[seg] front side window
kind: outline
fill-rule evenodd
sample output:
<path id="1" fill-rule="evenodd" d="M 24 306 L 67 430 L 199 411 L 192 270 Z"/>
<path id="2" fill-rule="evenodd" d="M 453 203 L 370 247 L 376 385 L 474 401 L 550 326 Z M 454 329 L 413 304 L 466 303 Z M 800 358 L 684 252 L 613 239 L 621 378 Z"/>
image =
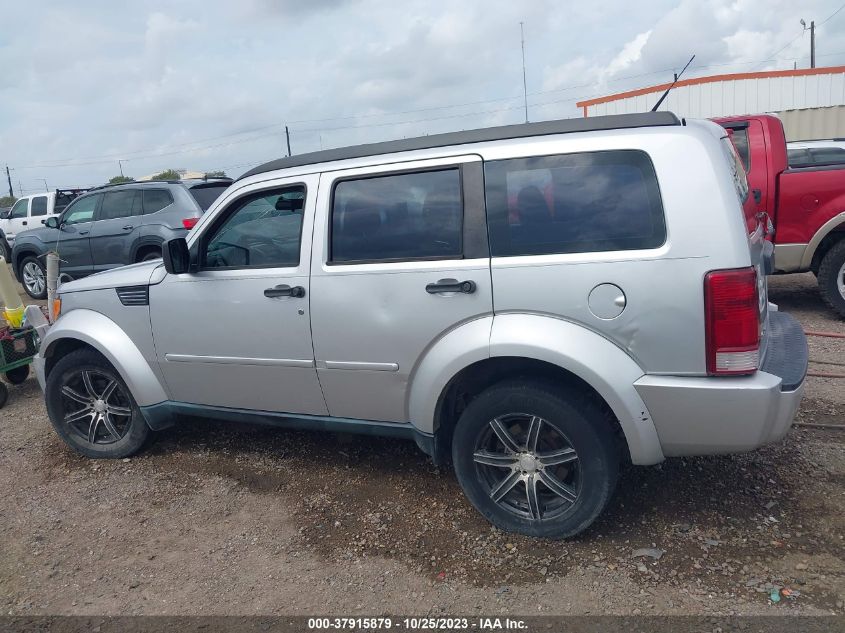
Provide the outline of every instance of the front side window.
<path id="1" fill-rule="evenodd" d="M 143 213 L 148 214 L 157 212 L 173 203 L 173 199 L 171 193 L 165 189 L 143 189 Z"/>
<path id="2" fill-rule="evenodd" d="M 23 199 L 17 201 L 12 208 L 9 215 L 9 218 L 14 219 L 23 218 L 27 218 L 27 211 L 29 200 L 27 199 Z"/>
<path id="3" fill-rule="evenodd" d="M 104 220 L 124 218 L 140 214 L 141 210 L 140 192 L 132 189 L 109 192 L 104 194 L 100 212 L 99 219 Z"/>
<path id="4" fill-rule="evenodd" d="M 666 241 L 666 227 L 656 174 L 648 155 L 639 150 L 617 150 L 491 161 L 485 163 L 485 189 L 492 254 L 496 256 L 542 255 L 656 248 Z"/>
<path id="5" fill-rule="evenodd" d="M 335 186 L 332 205 L 330 262 L 335 263 L 418 260 L 423 259 L 452 259 L 461 257 L 463 213 L 460 171 L 456 167 L 444 170 L 416 172 L 341 181 Z"/>
<path id="6" fill-rule="evenodd" d="M 93 195 L 78 199 L 68 207 L 63 217 L 63 223 L 69 225 L 79 223 L 92 221 L 94 216 L 98 201 L 101 195 Z"/>
<path id="7" fill-rule="evenodd" d="M 47 215 L 48 207 L 48 201 L 46 196 L 40 196 L 32 199 L 31 212 L 31 216 L 42 216 Z"/>
<path id="8" fill-rule="evenodd" d="M 268 267 L 295 267 L 299 265 L 301 233 L 306 190 L 304 186 L 298 185 L 246 197 L 233 203 L 233 210 L 226 213 L 223 222 L 211 230 L 211 237 L 204 241 L 203 254 L 203 267 L 207 269 L 223 268 Z"/>

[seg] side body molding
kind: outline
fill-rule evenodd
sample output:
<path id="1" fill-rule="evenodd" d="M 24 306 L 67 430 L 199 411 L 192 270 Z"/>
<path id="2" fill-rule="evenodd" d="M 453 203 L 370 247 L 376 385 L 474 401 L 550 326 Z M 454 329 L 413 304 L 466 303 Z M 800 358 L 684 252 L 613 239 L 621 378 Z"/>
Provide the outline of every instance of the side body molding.
<path id="1" fill-rule="evenodd" d="M 606 339 L 582 326 L 551 317 L 523 314 L 504 314 L 495 316 L 490 342 L 490 357 L 511 356 L 537 359 L 562 367 L 584 380 L 598 392 L 614 412 L 625 435 L 633 464 L 645 465 L 659 463 L 664 457 L 656 430 L 648 410 L 633 385 L 644 373 L 637 363 L 624 351 Z"/>
<path id="2" fill-rule="evenodd" d="M 86 309 L 75 309 L 62 316 L 50 330 L 42 342 L 40 354 L 47 359 L 55 349 L 56 344 L 65 339 L 74 339 L 86 343 L 103 354 L 118 371 L 133 395 L 138 405 L 142 407 L 160 403 L 168 399 L 167 394 L 145 358 L 127 334 L 116 324 L 101 313 Z"/>

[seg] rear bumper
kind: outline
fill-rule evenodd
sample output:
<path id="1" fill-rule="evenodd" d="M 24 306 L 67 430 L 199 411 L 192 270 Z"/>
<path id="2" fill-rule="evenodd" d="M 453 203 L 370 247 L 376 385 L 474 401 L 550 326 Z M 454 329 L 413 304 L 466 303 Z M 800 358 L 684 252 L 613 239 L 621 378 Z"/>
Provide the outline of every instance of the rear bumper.
<path id="1" fill-rule="evenodd" d="M 664 455 L 669 456 L 728 453 L 748 451 L 781 439 L 789 429 L 800 404 L 803 394 L 808 358 L 807 342 L 800 324 L 788 314 L 771 311 L 766 357 L 759 371 L 748 377 L 701 377 L 643 376 L 634 385 L 647 407 L 655 425 Z"/>

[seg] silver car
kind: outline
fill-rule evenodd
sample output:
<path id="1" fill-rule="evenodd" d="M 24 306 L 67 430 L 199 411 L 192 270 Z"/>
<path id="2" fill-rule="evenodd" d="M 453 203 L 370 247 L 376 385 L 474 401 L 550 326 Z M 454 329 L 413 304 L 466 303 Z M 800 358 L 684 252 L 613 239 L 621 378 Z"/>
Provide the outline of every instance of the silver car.
<path id="1" fill-rule="evenodd" d="M 748 192 L 743 169 L 723 128 L 708 122 L 680 120 L 666 112 L 527 124 L 352 147 L 286 158 L 255 168 L 227 189 L 187 237 L 166 242 L 163 261 L 141 263 L 61 285 L 60 316 L 44 340 L 36 364 L 52 425 L 69 446 L 90 457 L 124 457 L 139 450 L 153 431 L 172 425 L 180 414 L 308 428 L 320 433 L 342 431 L 411 438 L 439 464 L 450 460 L 468 500 L 500 529 L 549 538 L 569 537 L 588 527 L 612 498 L 620 463 L 655 464 L 667 457 L 747 451 L 785 436 L 801 400 L 807 364 L 807 344 L 798 322 L 767 302 L 763 226 L 747 235 L 741 205 Z"/>

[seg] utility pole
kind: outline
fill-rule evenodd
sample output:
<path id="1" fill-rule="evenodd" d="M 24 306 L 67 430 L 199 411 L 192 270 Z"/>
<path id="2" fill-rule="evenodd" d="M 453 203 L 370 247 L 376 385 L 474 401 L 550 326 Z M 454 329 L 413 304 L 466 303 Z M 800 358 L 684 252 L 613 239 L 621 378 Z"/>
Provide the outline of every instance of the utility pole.
<path id="1" fill-rule="evenodd" d="M 290 157 L 291 155 L 290 136 L 289 129 L 287 125 L 285 125 L 285 129 L 287 148 L 287 156 Z"/>
<path id="2" fill-rule="evenodd" d="M 10 197 L 14 197 L 13 195 L 13 191 L 12 184 L 10 176 L 10 170 L 7 163 L 6 167 L 6 172 L 9 190 L 9 195 Z"/>
<path id="3" fill-rule="evenodd" d="M 120 174 L 121 177 L 124 177 L 124 174 L 122 168 L 122 159 L 118 159 Z"/>
<path id="4" fill-rule="evenodd" d="M 814 21 L 811 21 L 810 26 L 810 31 L 811 53 L 811 68 L 815 68 L 815 25 Z"/>
<path id="5" fill-rule="evenodd" d="M 524 99 L 524 103 L 525 123 L 528 123 L 527 87 L 526 77 L 525 58 L 524 35 L 524 23 L 520 21 L 521 44 L 522 60 L 523 93 Z"/>
<path id="6" fill-rule="evenodd" d="M 42 178 L 37 179 L 40 180 L 44 182 L 45 190 L 45 192 L 49 192 L 48 183 L 47 185 L 47 180 Z"/>
<path id="7" fill-rule="evenodd" d="M 809 28 L 807 27 L 806 22 L 801 18 L 800 23 L 804 29 L 804 31 L 809 30 L 810 32 L 810 68 L 815 68 L 815 22 L 811 20 Z"/>

